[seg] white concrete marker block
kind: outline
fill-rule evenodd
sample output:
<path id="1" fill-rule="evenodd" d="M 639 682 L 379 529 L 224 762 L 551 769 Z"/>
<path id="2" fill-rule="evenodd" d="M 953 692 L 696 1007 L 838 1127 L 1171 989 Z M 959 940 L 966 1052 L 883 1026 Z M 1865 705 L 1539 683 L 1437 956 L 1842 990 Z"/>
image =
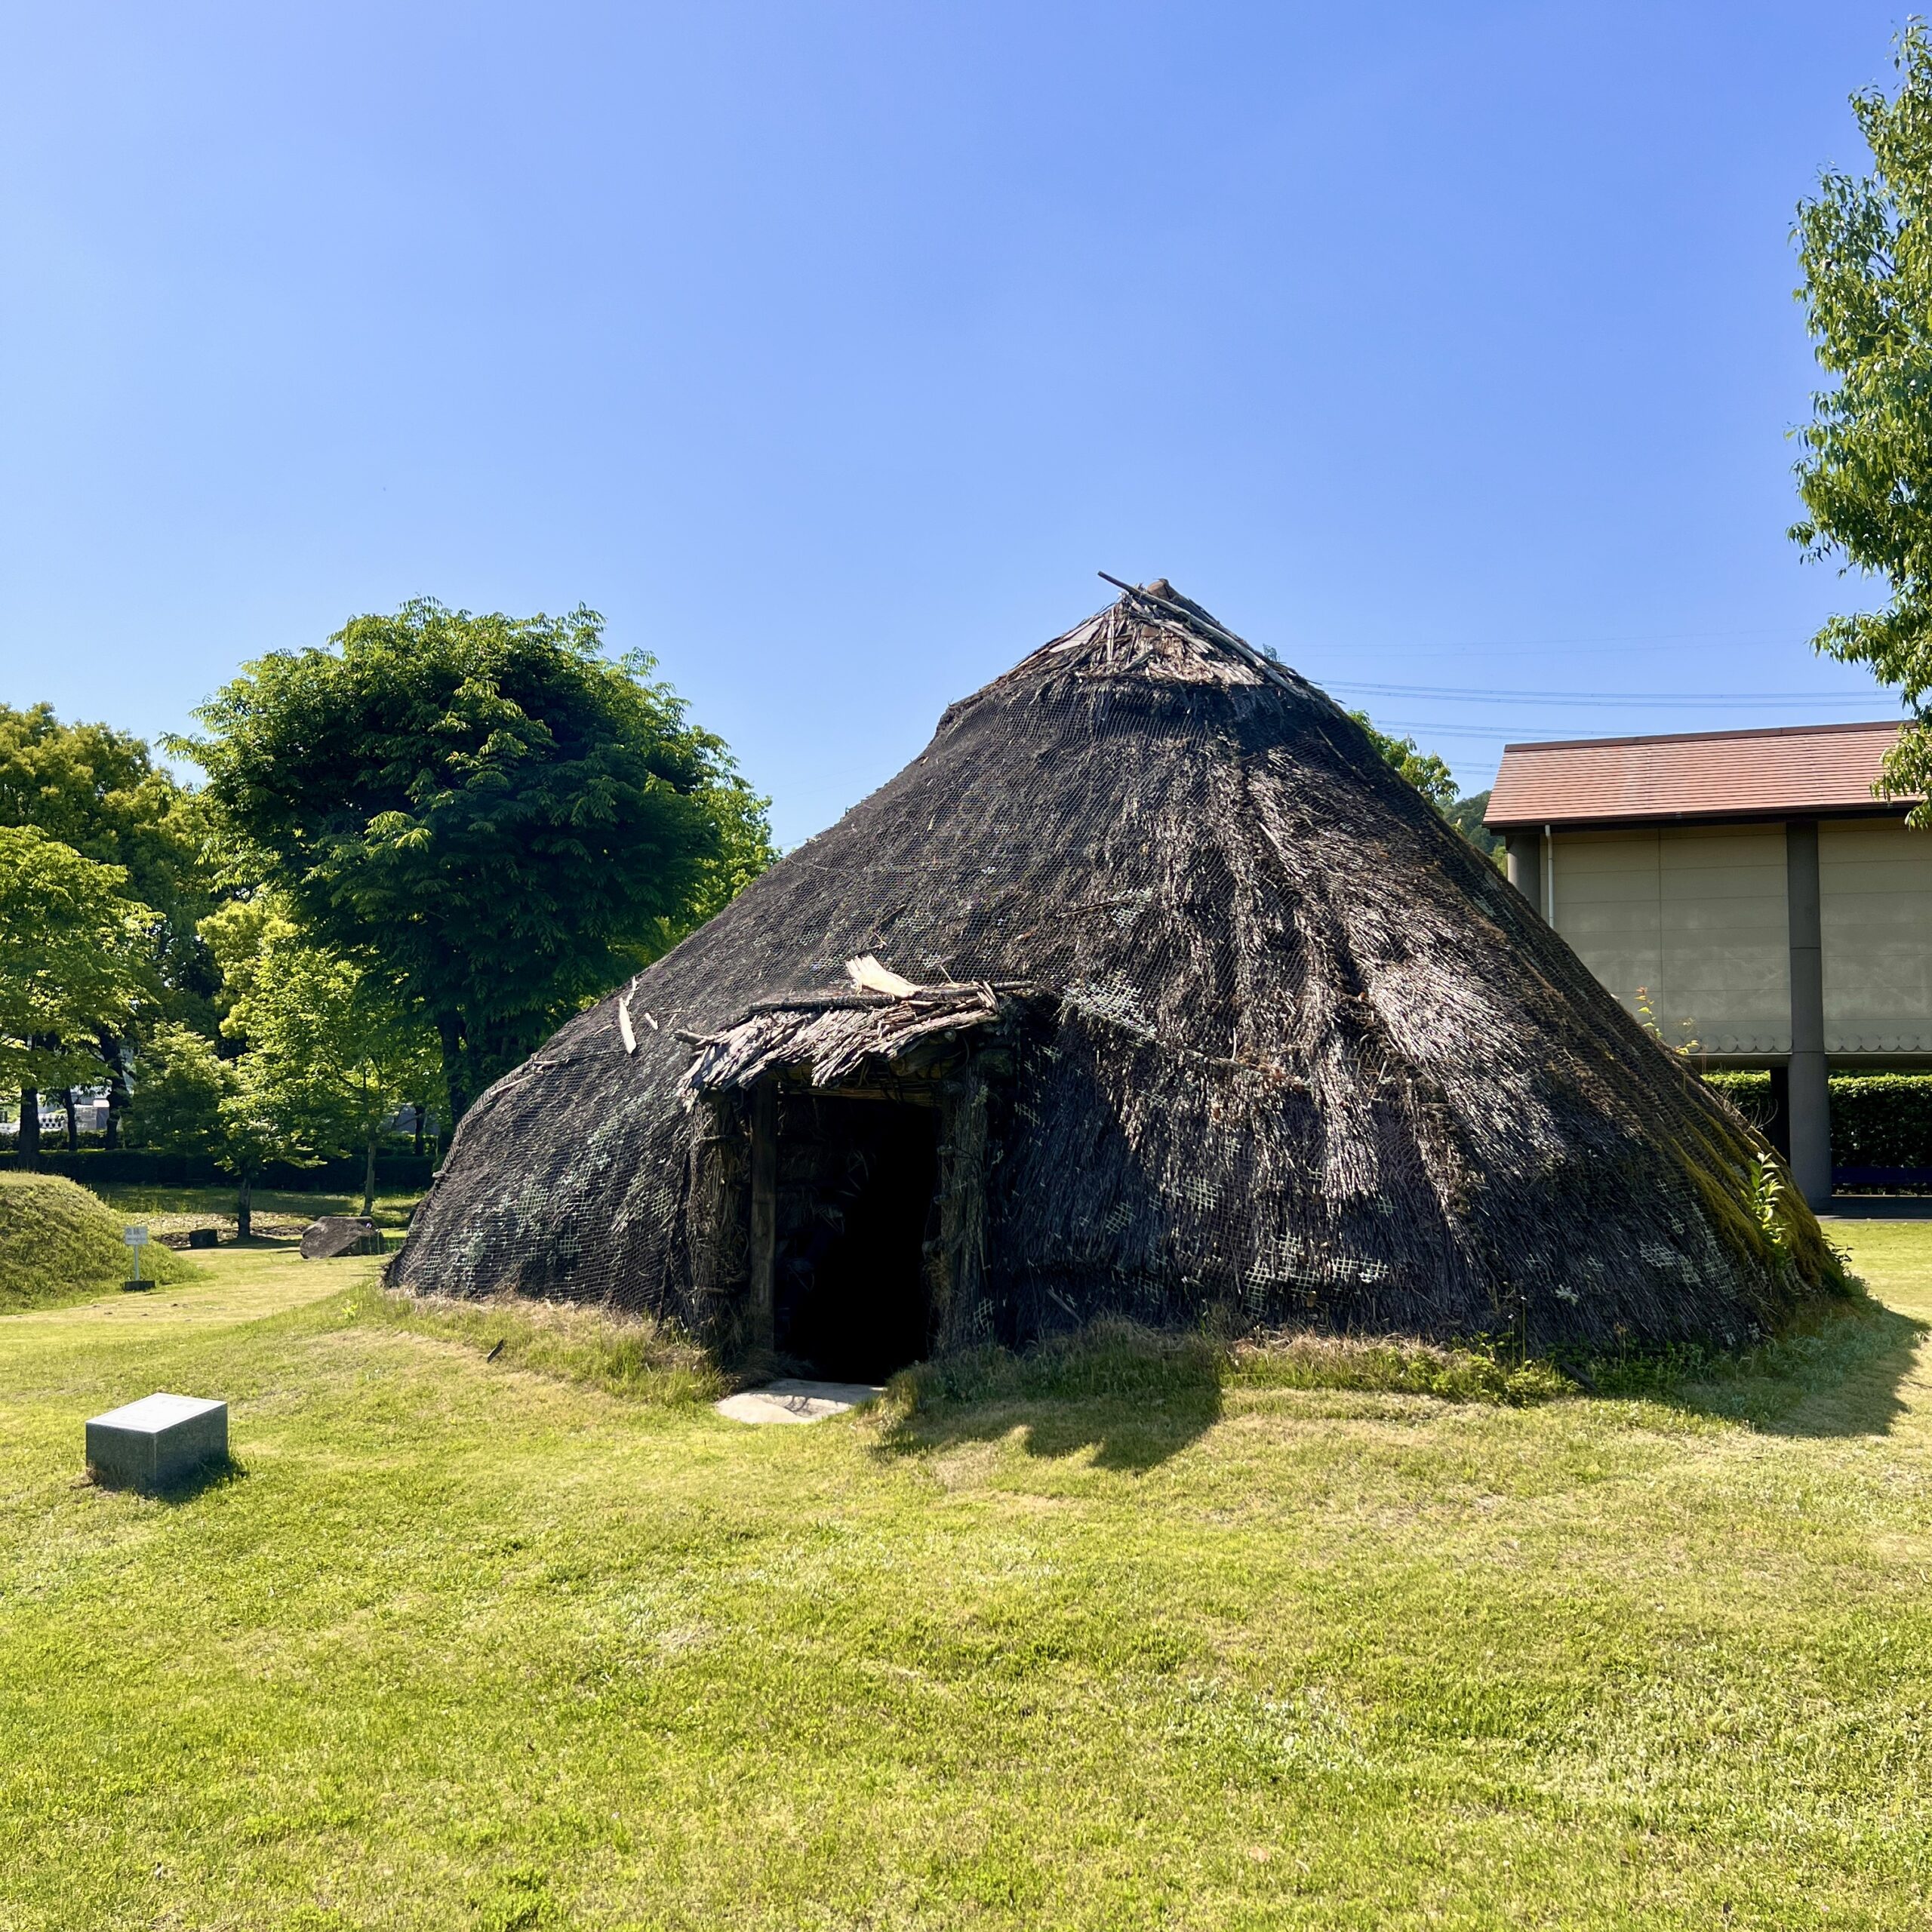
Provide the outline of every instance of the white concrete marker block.
<path id="1" fill-rule="evenodd" d="M 226 1402 L 158 1392 L 89 1420 L 85 1425 L 86 1460 L 104 1486 L 154 1490 L 165 1486 L 228 1454 L 228 1414 Z"/>

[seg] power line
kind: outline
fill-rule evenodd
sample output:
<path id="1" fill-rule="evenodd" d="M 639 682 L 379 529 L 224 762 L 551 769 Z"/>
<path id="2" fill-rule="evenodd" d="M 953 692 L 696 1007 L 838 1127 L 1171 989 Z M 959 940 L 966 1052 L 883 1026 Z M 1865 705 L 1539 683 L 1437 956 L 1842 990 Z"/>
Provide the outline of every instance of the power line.
<path id="1" fill-rule="evenodd" d="M 1888 694 L 1873 691 L 1814 693 L 1783 692 L 1758 694 L 1629 691 L 1620 693 L 1426 687 L 1334 681 L 1323 687 L 1330 691 L 1464 703 L 1534 703 L 1563 706 L 1642 706 L 1675 708 L 1708 706 L 1803 707 L 1842 703 L 1869 704 L 1888 700 Z"/>
<path id="2" fill-rule="evenodd" d="M 1374 721 L 1380 731 L 1437 738 L 1463 738 L 1497 741 L 1533 740 L 1543 738 L 1558 739 L 1577 734 L 1575 724 L 1551 722 L 1493 726 L 1444 724 L 1435 722 L 1378 718 Z M 1829 721 L 1842 722 L 1892 722 L 1887 719 L 1876 720 Z M 1722 725 L 1716 729 L 1748 728 Z M 1639 731 L 1629 735 L 1643 735 Z"/>
<path id="3" fill-rule="evenodd" d="M 1795 637 L 1787 626 L 1770 626 L 1753 629 L 1684 633 L 1645 632 L 1639 635 L 1618 636 L 1577 636 L 1449 641 L 1404 641 L 1388 648 L 1423 653 L 1487 652 L 1501 654 L 1552 649 L 1608 649 L 1639 653 L 1676 649 L 1685 645 L 1760 642 L 1788 643 L 1807 650 L 1812 648 L 1812 635 Z"/>

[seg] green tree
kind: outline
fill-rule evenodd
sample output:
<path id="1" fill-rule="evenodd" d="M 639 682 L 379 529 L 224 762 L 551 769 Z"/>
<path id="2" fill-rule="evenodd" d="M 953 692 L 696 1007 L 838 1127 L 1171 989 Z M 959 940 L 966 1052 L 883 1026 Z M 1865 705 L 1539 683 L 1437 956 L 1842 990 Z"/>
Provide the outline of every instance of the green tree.
<path id="1" fill-rule="evenodd" d="M 137 1145 L 156 1152 L 212 1157 L 235 1180 L 238 1234 L 244 1240 L 252 1235 L 252 1193 L 270 1162 L 300 1159 L 304 1152 L 300 1122 L 282 1092 L 251 1054 L 225 1060 L 205 1036 L 186 1025 L 165 1023 L 154 1029 L 134 1061 L 140 1103 L 131 1119 L 130 1137 Z"/>
<path id="2" fill-rule="evenodd" d="M 1801 203 L 1795 234 L 1804 280 L 1799 290 L 1818 362 L 1835 381 L 1815 395 L 1796 474 L 1807 513 L 1790 531 L 1810 559 L 1831 559 L 1884 580 L 1890 593 L 1883 608 L 1832 617 L 1814 640 L 1819 650 L 1846 661 L 1868 663 L 1882 681 L 1898 687 L 1915 714 L 1886 762 L 1885 784 L 1894 793 L 1932 792 L 1932 741 L 1925 702 L 1932 688 L 1932 42 L 1924 21 L 1912 20 L 1897 40 L 1894 57 L 1901 83 L 1893 97 L 1875 88 L 1854 94 L 1850 104 L 1873 158 L 1869 176 L 1824 171 L 1816 195 Z M 1932 823 L 1932 807 L 1921 803 L 1910 814 L 1914 823 Z"/>
<path id="3" fill-rule="evenodd" d="M 1500 866 L 1504 863 L 1504 841 L 1500 835 L 1490 830 L 1483 822 L 1491 795 L 1488 789 L 1480 792 L 1457 798 L 1442 809 L 1443 816 L 1472 844 Z"/>
<path id="4" fill-rule="evenodd" d="M 1355 711 L 1349 714 L 1367 732 L 1383 761 L 1417 789 L 1440 812 L 1445 812 L 1457 796 L 1457 786 L 1449 767 L 1438 755 L 1422 752 L 1412 738 L 1396 738 L 1377 728 L 1366 712 Z"/>
<path id="5" fill-rule="evenodd" d="M 45 703 L 22 709 L 0 705 L 0 826 L 34 826 L 88 859 L 125 870 L 129 896 L 155 910 L 147 931 L 155 985 L 154 1011 L 213 1031 L 214 971 L 195 927 L 214 906 L 206 826 L 197 803 L 154 759 L 143 740 L 102 724 L 64 724 Z M 109 1145 L 114 1144 L 127 1100 L 125 1036 L 103 1029 L 95 1042 L 110 1083 Z M 97 1078 L 102 1070 L 80 1060 L 72 1069 L 76 1084 Z"/>
<path id="6" fill-rule="evenodd" d="M 780 854 L 771 838 L 768 818 L 769 800 L 758 795 L 728 767 L 715 781 L 700 788 L 697 795 L 715 824 L 719 840 L 715 854 L 703 863 L 691 895 L 676 915 L 661 918 L 646 940 L 632 949 L 626 970 L 631 972 L 648 964 L 720 910 L 778 859 Z"/>
<path id="7" fill-rule="evenodd" d="M 1450 767 L 1438 755 L 1422 752 L 1412 738 L 1397 738 L 1377 727 L 1366 712 L 1355 710 L 1349 715 L 1364 729 L 1384 762 L 1413 786 L 1455 830 L 1500 868 L 1503 864 L 1503 841 L 1481 823 L 1491 795 L 1488 790 L 1462 798 Z"/>
<path id="8" fill-rule="evenodd" d="M 654 953 L 720 881 L 731 821 L 762 826 L 762 805 L 741 785 L 722 741 L 688 723 L 684 704 L 638 654 L 616 663 L 602 655 L 601 619 L 584 609 L 560 619 L 474 616 L 419 600 L 392 617 L 358 617 L 323 647 L 258 659 L 198 713 L 206 734 L 181 744 L 208 772 L 208 793 L 233 837 L 254 851 L 312 940 L 365 968 L 435 1028 L 451 1115 L 459 1117 L 477 1088 L 521 1060 L 558 1020 Z"/>
<path id="9" fill-rule="evenodd" d="M 237 1238 L 247 1240 L 252 1234 L 252 1194 L 269 1164 L 300 1158 L 300 1129 L 283 1109 L 284 1097 L 265 1080 L 251 1057 L 245 1054 L 238 1062 L 226 1063 L 230 1081 L 217 1109 L 218 1157 L 237 1182 Z"/>
<path id="10" fill-rule="evenodd" d="M 140 1104 L 131 1117 L 128 1137 L 132 1144 L 146 1151 L 186 1156 L 214 1157 L 218 1153 L 220 1103 L 232 1088 L 235 1070 L 203 1034 L 177 1023 L 162 1023 L 153 1028 L 132 1061 L 132 1077 L 137 1087 Z"/>
<path id="11" fill-rule="evenodd" d="M 125 896 L 126 870 L 95 862 L 32 826 L 0 826 L 0 1084 L 21 1092 L 20 1156 L 29 1165 L 38 1157 L 38 1092 L 75 1084 L 99 1064 L 93 1044 L 102 1031 L 124 1033 L 156 989 L 151 965 L 152 913 Z"/>
<path id="12" fill-rule="evenodd" d="M 441 1087 L 438 1041 L 426 1023 L 403 1014 L 389 987 L 354 961 L 309 943 L 275 895 L 232 902 L 203 923 L 202 932 L 223 971 L 223 1035 L 244 1048 L 241 1062 L 272 1104 L 273 1114 L 316 1154 L 352 1149 L 364 1158 L 362 1214 L 373 1211 L 377 1152 L 398 1106 L 435 1103 Z"/>

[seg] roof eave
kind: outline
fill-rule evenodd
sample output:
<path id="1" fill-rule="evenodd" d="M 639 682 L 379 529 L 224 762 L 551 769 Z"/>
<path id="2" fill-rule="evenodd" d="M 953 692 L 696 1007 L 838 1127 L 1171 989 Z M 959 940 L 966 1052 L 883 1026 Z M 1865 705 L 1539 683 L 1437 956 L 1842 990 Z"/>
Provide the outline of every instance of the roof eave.
<path id="1" fill-rule="evenodd" d="M 1674 826 L 1703 823 L 1783 823 L 1795 820 L 1902 817 L 1921 801 L 1915 797 L 1860 803 L 1839 801 L 1818 804 L 1792 802 L 1774 807 L 1667 811 L 1655 811 L 1585 814 L 1540 813 L 1484 817 L 1484 829 L 1496 832 L 1641 829 L 1650 826 Z"/>

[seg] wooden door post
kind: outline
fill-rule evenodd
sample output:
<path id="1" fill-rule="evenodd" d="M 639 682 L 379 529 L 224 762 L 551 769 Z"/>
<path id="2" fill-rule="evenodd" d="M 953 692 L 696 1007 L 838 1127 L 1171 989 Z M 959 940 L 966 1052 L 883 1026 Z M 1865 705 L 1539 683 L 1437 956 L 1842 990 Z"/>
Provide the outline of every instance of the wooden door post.
<path id="1" fill-rule="evenodd" d="M 778 1164 L 778 1097 L 775 1080 L 768 1075 L 754 1086 L 750 1113 L 749 1343 L 753 1348 L 775 1348 L 775 1282 Z"/>

